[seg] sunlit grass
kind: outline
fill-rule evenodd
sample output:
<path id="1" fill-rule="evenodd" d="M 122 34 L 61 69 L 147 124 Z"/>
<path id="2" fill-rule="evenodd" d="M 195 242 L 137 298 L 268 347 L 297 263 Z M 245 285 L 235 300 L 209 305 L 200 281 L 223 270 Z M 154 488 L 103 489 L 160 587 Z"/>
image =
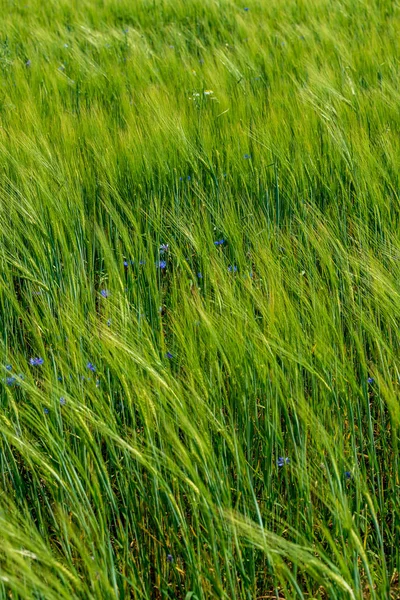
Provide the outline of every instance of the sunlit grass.
<path id="1" fill-rule="evenodd" d="M 2 371 L 0 424 L 1 496 L 0 598 L 53 600 L 127 598 L 201 600 L 397 598 L 400 538 L 399 481 L 400 286 L 399 121 L 400 84 L 398 54 L 399 6 L 390 0 L 269 2 L 108 0 L 0 2 L 0 302 Z"/>

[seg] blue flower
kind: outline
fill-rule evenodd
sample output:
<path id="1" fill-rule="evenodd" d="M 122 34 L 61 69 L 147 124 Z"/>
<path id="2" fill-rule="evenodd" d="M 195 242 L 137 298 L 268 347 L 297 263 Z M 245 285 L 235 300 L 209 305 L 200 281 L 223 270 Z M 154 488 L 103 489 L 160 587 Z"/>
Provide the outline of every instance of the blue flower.
<path id="1" fill-rule="evenodd" d="M 12 376 L 8 377 L 6 377 L 6 385 L 12 386 L 13 385 L 16 383 L 16 377 Z"/>
<path id="2" fill-rule="evenodd" d="M 351 479 L 352 477 L 352 475 L 350 471 L 346 471 L 345 470 L 344 475 L 346 479 Z"/>
<path id="3" fill-rule="evenodd" d="M 249 8 L 248 7 L 244 7 L 244 11 L 247 11 L 245 12 L 249 11 Z"/>
<path id="4" fill-rule="evenodd" d="M 44 409 L 44 413 L 47 414 L 49 414 L 49 409 L 45 407 Z"/>
<path id="5" fill-rule="evenodd" d="M 126 260 L 124 260 L 123 263 L 124 266 L 127 267 L 129 266 L 129 262 Z"/>
<path id="6" fill-rule="evenodd" d="M 288 464 L 290 463 L 290 459 L 288 457 L 284 458 L 285 457 L 278 457 L 277 463 L 278 467 L 282 467 L 286 464 Z"/>
<path id="7" fill-rule="evenodd" d="M 223 245 L 225 243 L 225 239 L 222 239 L 214 241 L 214 245 L 217 246 Z"/>
<path id="8" fill-rule="evenodd" d="M 31 358 L 29 361 L 32 366 L 39 366 L 43 364 L 44 363 L 44 359 L 40 357 L 34 357 L 36 358 Z"/>
<path id="9" fill-rule="evenodd" d="M 60 400 L 60 405 L 63 406 L 66 404 L 66 399 L 65 397 L 61 397 Z"/>
<path id="10" fill-rule="evenodd" d="M 7 371 L 11 371 L 12 369 L 12 365 L 8 364 L 5 366 L 5 367 Z"/>
<path id="11" fill-rule="evenodd" d="M 156 261 L 156 267 L 161 269 L 165 269 L 167 265 L 166 261 L 162 260 L 160 261 Z"/>
<path id="12" fill-rule="evenodd" d="M 166 356 L 168 359 L 172 359 L 173 358 L 173 354 L 170 352 L 168 352 L 167 351 Z"/>
<path id="13" fill-rule="evenodd" d="M 163 254 L 169 250 L 169 245 L 167 244 L 161 244 L 160 247 L 159 252 L 160 250 L 160 254 Z"/>
<path id="14" fill-rule="evenodd" d="M 367 379 L 368 384 L 369 383 L 370 384 L 374 383 L 374 378 L 370 377 Z"/>
<path id="15" fill-rule="evenodd" d="M 237 272 L 238 269 L 236 265 L 231 265 L 229 266 L 228 267 L 228 271 L 231 272 Z"/>
<path id="16" fill-rule="evenodd" d="M 90 371 L 94 372 L 96 371 L 96 367 L 90 362 L 88 362 L 86 366 L 88 367 L 86 368 L 90 370 Z"/>
<path id="17" fill-rule="evenodd" d="M 175 560 L 174 559 L 172 555 L 170 554 L 168 554 L 167 557 L 167 561 L 171 563 Z"/>
<path id="18" fill-rule="evenodd" d="M 140 260 L 139 263 L 141 265 L 145 265 L 146 261 L 144 260 Z"/>
<path id="19" fill-rule="evenodd" d="M 198 271 L 197 276 L 200 280 L 201 278 L 202 280 L 203 276 L 201 272 L 199 272 Z"/>
<path id="20" fill-rule="evenodd" d="M 106 289 L 102 289 L 100 292 L 101 296 L 104 298 L 108 298 L 110 294 L 108 290 Z"/>
<path id="21" fill-rule="evenodd" d="M 251 159 L 251 155 L 247 154 L 244 154 L 244 159 Z"/>

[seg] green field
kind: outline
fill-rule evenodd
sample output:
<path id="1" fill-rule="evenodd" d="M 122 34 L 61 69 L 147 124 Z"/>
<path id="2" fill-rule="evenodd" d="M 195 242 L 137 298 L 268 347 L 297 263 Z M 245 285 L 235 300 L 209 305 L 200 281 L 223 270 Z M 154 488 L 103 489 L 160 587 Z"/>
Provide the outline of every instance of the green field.
<path id="1" fill-rule="evenodd" d="M 0 0 L 0 600 L 164 600 L 323 600 L 400 599 L 400 529 L 400 7 L 399 0 L 163 0 Z"/>

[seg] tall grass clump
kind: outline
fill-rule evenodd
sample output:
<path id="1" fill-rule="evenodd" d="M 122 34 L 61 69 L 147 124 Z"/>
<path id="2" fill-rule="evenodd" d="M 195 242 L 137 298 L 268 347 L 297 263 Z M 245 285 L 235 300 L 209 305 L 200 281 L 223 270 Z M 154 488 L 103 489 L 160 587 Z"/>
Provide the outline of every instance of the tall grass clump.
<path id="1" fill-rule="evenodd" d="M 399 598 L 400 529 L 399 427 L 400 423 L 400 217 L 399 188 L 400 125 L 399 4 L 390 0 L 249 0 L 245 5 L 229 0 L 46 0 L 0 0 L 0 403 L 0 599 L 26 600 L 117 599 L 309 599 L 350 600 Z"/>

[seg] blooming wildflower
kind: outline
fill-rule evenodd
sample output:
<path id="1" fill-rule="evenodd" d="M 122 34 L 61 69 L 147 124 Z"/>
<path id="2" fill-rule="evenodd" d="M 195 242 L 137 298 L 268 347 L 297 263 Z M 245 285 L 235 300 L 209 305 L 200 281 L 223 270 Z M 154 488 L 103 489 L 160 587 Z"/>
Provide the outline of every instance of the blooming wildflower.
<path id="1" fill-rule="evenodd" d="M 88 362 L 86 366 L 88 367 L 86 368 L 90 370 L 90 371 L 94 372 L 96 371 L 96 367 L 90 362 Z"/>
<path id="2" fill-rule="evenodd" d="M 31 65 L 31 61 L 32 60 L 28 59 L 25 64 L 25 66 L 29 68 Z"/>
<path id="3" fill-rule="evenodd" d="M 346 479 L 351 479 L 352 477 L 352 475 L 350 471 L 346 471 L 345 470 L 344 475 Z"/>
<path id="4" fill-rule="evenodd" d="M 5 366 L 5 367 L 7 371 L 11 371 L 12 369 L 12 365 L 8 364 Z"/>
<path id="5" fill-rule="evenodd" d="M 171 563 L 175 560 L 174 559 L 172 555 L 170 554 L 168 554 L 167 557 L 167 561 Z"/>
<path id="6" fill-rule="evenodd" d="M 214 241 L 214 245 L 217 246 L 223 245 L 225 243 L 225 239 L 222 239 Z"/>
<path id="7" fill-rule="evenodd" d="M 371 384 L 374 382 L 374 378 L 370 377 L 367 379 L 367 381 L 370 385 Z"/>
<path id="8" fill-rule="evenodd" d="M 32 366 L 39 366 L 43 364 L 44 363 L 44 359 L 40 357 L 34 357 L 36 358 L 31 358 L 29 361 Z"/>
<path id="9" fill-rule="evenodd" d="M 161 269 L 165 269 L 167 265 L 166 261 L 162 260 L 161 261 L 157 261 L 156 263 L 156 267 Z"/>
<path id="10" fill-rule="evenodd" d="M 211 90 L 205 90 L 204 93 L 204 95 L 208 96 L 213 94 L 214 92 Z"/>
<path id="11" fill-rule="evenodd" d="M 248 154 L 244 154 L 244 158 L 247 159 L 251 159 L 251 155 Z"/>
<path id="12" fill-rule="evenodd" d="M 231 272 L 237 272 L 238 269 L 236 265 L 231 265 L 229 266 L 228 267 L 228 271 Z"/>
<path id="13" fill-rule="evenodd" d="M 107 326 L 110 327 L 112 323 L 111 319 L 108 319 L 107 322 Z"/>
<path id="14" fill-rule="evenodd" d="M 197 276 L 200 280 L 201 278 L 202 280 L 203 276 L 201 272 L 199 272 L 198 271 Z"/>
<path id="15" fill-rule="evenodd" d="M 245 12 L 249 11 L 249 8 L 248 7 L 244 7 L 244 11 L 247 11 Z"/>
<path id="16" fill-rule="evenodd" d="M 126 268 L 127 266 L 128 268 L 129 264 L 127 260 L 125 260 L 124 259 L 123 264 Z"/>
<path id="17" fill-rule="evenodd" d="M 49 414 L 49 409 L 45 407 L 44 409 L 44 413 L 47 414 Z"/>
<path id="18" fill-rule="evenodd" d="M 66 399 L 65 397 L 61 397 L 60 400 L 60 405 L 63 406 L 66 404 Z"/>
<path id="19" fill-rule="evenodd" d="M 104 298 L 108 298 L 110 294 L 108 290 L 106 289 L 102 289 L 100 292 L 101 296 Z"/>
<path id="20" fill-rule="evenodd" d="M 166 356 L 168 359 L 172 359 L 173 358 L 173 354 L 170 352 L 168 352 L 167 351 Z"/>
<path id="21" fill-rule="evenodd" d="M 169 250 L 169 245 L 167 244 L 161 244 L 159 251 L 160 251 L 160 254 L 163 254 Z"/>
<path id="22" fill-rule="evenodd" d="M 16 383 L 16 377 L 12 376 L 8 376 L 10 377 L 6 377 L 6 385 L 12 386 L 13 385 Z"/>
<path id="23" fill-rule="evenodd" d="M 62 376 L 58 376 L 57 380 L 58 378 L 58 381 L 62 381 L 63 380 Z"/>
<path id="24" fill-rule="evenodd" d="M 139 263 L 141 265 L 145 265 L 146 261 L 144 260 L 140 260 Z"/>
<path id="25" fill-rule="evenodd" d="M 287 457 L 278 457 L 277 463 L 278 467 L 282 467 L 286 464 L 288 464 L 290 463 L 290 459 Z"/>

